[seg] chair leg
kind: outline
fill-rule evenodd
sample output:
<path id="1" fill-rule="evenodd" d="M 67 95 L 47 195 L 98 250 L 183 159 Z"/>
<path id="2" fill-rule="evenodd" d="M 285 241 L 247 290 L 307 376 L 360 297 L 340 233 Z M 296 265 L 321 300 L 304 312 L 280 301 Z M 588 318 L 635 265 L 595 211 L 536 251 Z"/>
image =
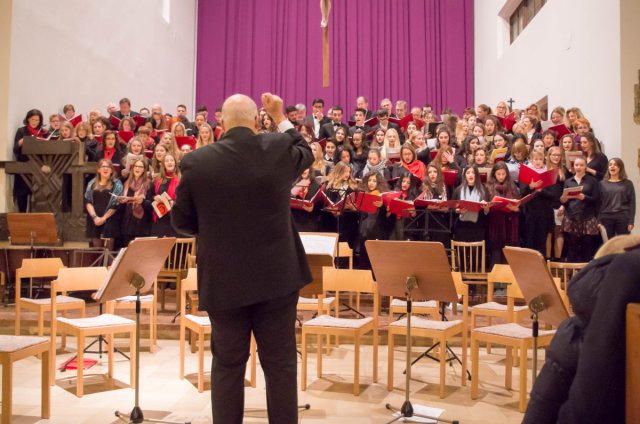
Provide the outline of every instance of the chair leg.
<path id="1" fill-rule="evenodd" d="M 198 391 L 203 393 L 204 387 L 204 331 L 201 329 L 198 336 Z"/>
<path id="2" fill-rule="evenodd" d="M 185 328 L 183 324 L 181 324 L 180 329 L 180 352 L 179 357 L 180 355 L 179 362 L 179 377 L 181 380 L 184 379 L 184 373 L 185 351 Z M 181 320 L 185 319 L 181 317 Z"/>
<path id="3" fill-rule="evenodd" d="M 373 382 L 376 383 L 378 382 L 378 344 L 379 344 L 378 340 L 378 336 L 379 336 L 377 328 L 373 330 Z"/>
<path id="4" fill-rule="evenodd" d="M 301 353 L 302 351 L 301 358 L 301 391 L 305 391 L 307 382 L 307 354 L 306 343 L 307 335 L 303 327 L 301 337 Z"/>
<path id="5" fill-rule="evenodd" d="M 15 307 L 15 335 L 20 335 L 21 331 L 21 319 L 20 315 L 21 309 L 19 301 L 17 301 Z"/>
<path id="6" fill-rule="evenodd" d="M 82 397 L 84 393 L 83 380 L 83 370 L 84 372 L 83 366 L 85 342 L 85 337 L 82 335 L 78 335 L 77 340 L 77 385 L 76 383 L 77 391 L 77 396 Z"/>
<path id="7" fill-rule="evenodd" d="M 477 399 L 478 395 L 479 375 L 479 343 L 474 334 L 472 332 L 471 341 L 471 372 L 472 376 L 471 383 L 471 399 Z"/>
<path id="8" fill-rule="evenodd" d="M 354 341 L 354 395 L 359 397 L 360 389 L 359 379 L 360 369 L 360 339 L 357 334 Z"/>
<path id="9" fill-rule="evenodd" d="M 505 370 L 505 387 L 508 391 L 512 389 L 512 379 L 513 357 L 513 348 L 510 346 L 506 346 Z"/>
<path id="10" fill-rule="evenodd" d="M 445 397 L 446 368 L 447 361 L 446 360 L 447 349 L 446 348 L 446 339 L 443 334 L 439 341 L 440 343 L 440 384 L 439 393 L 441 399 Z"/>
<path id="11" fill-rule="evenodd" d="M 394 367 L 393 369 L 394 355 L 394 336 L 391 330 L 389 328 L 388 333 L 388 369 L 387 390 L 392 392 L 393 388 L 393 375 Z"/>
<path id="12" fill-rule="evenodd" d="M 3 357 L 2 366 L 2 424 L 11 424 L 12 406 L 12 378 L 13 374 L 12 363 L 8 356 L 4 359 Z"/>
<path id="13" fill-rule="evenodd" d="M 49 372 L 50 368 L 49 364 L 50 354 L 48 349 L 42 353 L 41 373 L 42 371 L 41 382 L 41 417 L 44 419 L 50 419 L 50 390 L 49 379 L 50 381 Z"/>
<path id="14" fill-rule="evenodd" d="M 461 385 L 466 387 L 467 383 L 468 355 L 467 349 L 468 349 L 467 343 L 468 343 L 467 329 L 463 327 L 462 342 L 462 360 L 461 381 Z"/>
<path id="15" fill-rule="evenodd" d="M 487 354 L 491 354 L 491 343 L 489 342 L 487 342 L 486 346 L 486 350 Z M 492 324 L 492 317 L 488 317 L 488 325 L 491 326 Z"/>
<path id="16" fill-rule="evenodd" d="M 114 343 L 114 335 L 112 334 L 108 334 L 106 338 L 107 343 L 108 355 L 108 377 L 112 379 L 114 375 L 113 368 L 114 368 L 113 364 L 114 348 L 115 350 Z"/>
<path id="17" fill-rule="evenodd" d="M 520 346 L 520 385 L 519 408 L 520 412 L 524 413 L 526 409 L 527 401 L 527 348 L 524 346 Z"/>
<path id="18" fill-rule="evenodd" d="M 317 342 L 317 378 L 321 378 L 322 376 L 322 347 L 323 339 L 321 334 L 316 334 Z"/>

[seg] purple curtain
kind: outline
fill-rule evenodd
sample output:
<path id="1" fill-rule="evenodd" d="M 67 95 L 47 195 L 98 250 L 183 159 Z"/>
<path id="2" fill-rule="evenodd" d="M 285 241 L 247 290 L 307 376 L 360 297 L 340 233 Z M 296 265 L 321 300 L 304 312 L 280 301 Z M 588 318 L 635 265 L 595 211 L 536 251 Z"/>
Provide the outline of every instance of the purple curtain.
<path id="1" fill-rule="evenodd" d="M 409 107 L 431 103 L 436 111 L 449 106 L 459 113 L 467 106 L 473 106 L 473 0 L 333 0 L 329 23 L 331 75 L 330 87 L 322 88 L 322 39 L 320 0 L 199 0 L 196 93 L 197 105 L 206 104 L 210 109 L 220 105 L 227 96 L 239 92 L 249 95 L 258 101 L 261 92 L 270 91 L 282 96 L 286 105 L 304 102 L 309 110 L 313 98 L 324 98 L 326 108 L 339 103 L 350 115 L 358 95 L 368 96 L 370 109 L 377 109 L 381 99 L 387 97 L 394 101 L 401 99 L 408 101 Z"/>

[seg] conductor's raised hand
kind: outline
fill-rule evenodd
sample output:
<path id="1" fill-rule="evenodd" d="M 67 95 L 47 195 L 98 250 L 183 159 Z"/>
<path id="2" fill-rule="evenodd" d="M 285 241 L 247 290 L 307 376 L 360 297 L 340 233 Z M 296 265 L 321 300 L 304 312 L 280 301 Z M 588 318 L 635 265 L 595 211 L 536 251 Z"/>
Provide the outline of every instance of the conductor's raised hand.
<path id="1" fill-rule="evenodd" d="M 262 104 L 264 109 L 272 118 L 275 124 L 278 125 L 286 119 L 283 109 L 283 100 L 278 96 L 271 93 L 263 93 L 261 97 Z"/>

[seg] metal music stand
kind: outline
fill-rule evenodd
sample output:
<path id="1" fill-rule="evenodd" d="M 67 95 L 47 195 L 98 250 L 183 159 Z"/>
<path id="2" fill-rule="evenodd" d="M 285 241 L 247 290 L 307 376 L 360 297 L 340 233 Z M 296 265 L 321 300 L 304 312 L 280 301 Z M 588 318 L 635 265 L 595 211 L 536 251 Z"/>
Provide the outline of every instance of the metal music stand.
<path id="1" fill-rule="evenodd" d="M 533 325 L 532 329 L 533 341 L 532 387 L 535 382 L 537 374 L 537 358 L 539 327 L 539 318 L 556 327 L 563 321 L 569 317 L 569 312 L 561 297 L 558 289 L 548 268 L 544 257 L 536 250 L 507 246 L 502 250 L 532 313 Z"/>
<path id="2" fill-rule="evenodd" d="M 28 245 L 31 259 L 35 258 L 35 252 L 36 246 L 55 246 L 60 244 L 54 213 L 8 213 L 7 216 L 10 244 L 13 245 Z M 30 278 L 29 289 L 29 297 L 32 297 L 33 278 Z"/>
<path id="3" fill-rule="evenodd" d="M 115 414 L 122 422 L 139 424 L 145 422 L 176 424 L 183 424 L 176 422 L 152 419 L 145 419 L 142 410 L 139 405 L 140 375 L 140 364 L 139 360 L 140 350 L 140 322 L 141 306 L 140 295 L 149 291 L 172 248 L 175 243 L 176 238 L 146 238 L 133 240 L 126 249 L 122 249 L 112 264 L 104 284 L 96 294 L 95 298 L 99 302 L 106 302 L 130 295 L 136 295 L 136 347 L 135 358 L 136 362 L 135 375 L 135 406 L 128 415 L 115 410 Z"/>
<path id="4" fill-rule="evenodd" d="M 410 398 L 411 358 L 411 331 L 412 303 L 414 298 L 425 299 L 434 299 L 441 302 L 457 302 L 457 294 L 444 248 L 441 243 L 429 242 L 368 240 L 365 244 L 371 263 L 375 279 L 378 284 L 380 295 L 406 298 L 407 305 L 406 364 L 405 389 L 405 400 L 400 410 L 387 403 L 386 408 L 394 412 L 399 412 L 400 416 L 393 419 L 388 424 L 407 418 L 415 417 L 431 419 L 446 423 L 458 423 L 458 421 L 451 421 L 415 413 Z"/>

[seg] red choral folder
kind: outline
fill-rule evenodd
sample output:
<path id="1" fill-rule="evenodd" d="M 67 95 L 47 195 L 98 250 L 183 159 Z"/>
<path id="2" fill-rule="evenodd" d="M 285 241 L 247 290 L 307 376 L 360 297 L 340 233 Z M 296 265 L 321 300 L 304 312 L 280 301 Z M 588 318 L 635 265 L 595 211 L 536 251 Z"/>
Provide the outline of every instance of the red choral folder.
<path id="1" fill-rule="evenodd" d="M 414 121 L 414 118 L 412 114 L 408 114 L 408 115 L 404 117 L 401 119 L 393 118 L 389 118 L 389 121 L 398 124 L 403 131 L 405 131 L 409 123 L 411 122 L 415 122 L 416 126 L 420 129 L 424 126 L 424 122 L 420 120 L 416 121 Z"/>
<path id="2" fill-rule="evenodd" d="M 60 120 L 69 122 L 75 128 L 81 121 L 82 123 L 82 114 L 78 115 L 75 116 L 69 119 L 68 119 L 63 115 L 59 114 Z"/>
<path id="3" fill-rule="evenodd" d="M 144 154 L 150 161 L 153 157 L 153 150 L 145 149 L 144 152 Z"/>
<path id="4" fill-rule="evenodd" d="M 565 135 L 570 134 L 570 133 L 569 129 L 563 124 L 553 126 L 548 129 L 557 132 L 557 138 L 558 140 Z"/>
<path id="5" fill-rule="evenodd" d="M 510 205 L 519 207 L 524 205 L 534 198 L 538 191 L 535 191 L 520 199 L 514 199 L 504 198 L 499 196 L 495 196 L 491 201 L 492 205 L 491 207 L 491 211 L 497 210 L 498 211 L 509 212 L 513 212 L 505 206 Z"/>
<path id="6" fill-rule="evenodd" d="M 443 173 L 445 185 L 450 186 L 455 186 L 456 184 L 458 172 L 457 170 L 445 170 L 447 171 L 443 171 Z"/>
<path id="7" fill-rule="evenodd" d="M 488 179 L 488 175 L 490 174 L 491 170 L 491 168 L 478 168 L 479 173 L 481 180 L 482 183 L 486 183 Z"/>
<path id="8" fill-rule="evenodd" d="M 317 141 L 320 145 L 323 151 L 324 151 L 326 146 L 327 140 L 327 138 L 322 138 L 324 139 L 317 140 Z"/>
<path id="9" fill-rule="evenodd" d="M 324 190 L 324 186 L 321 186 L 311 199 L 304 199 L 293 197 L 290 200 L 290 207 L 293 209 L 304 209 L 304 207 L 312 207 L 316 202 L 325 199 Z"/>
<path id="10" fill-rule="evenodd" d="M 179 136 L 177 137 L 176 138 L 176 142 L 179 148 L 183 148 L 181 147 L 186 144 L 187 145 L 191 146 L 192 150 L 196 150 L 196 138 L 192 136 Z"/>
<path id="11" fill-rule="evenodd" d="M 375 213 L 378 211 L 378 207 L 373 204 L 382 201 L 382 197 L 381 196 L 363 192 L 356 193 L 351 193 L 350 200 L 355 206 L 358 211 L 369 213 Z"/>
<path id="12" fill-rule="evenodd" d="M 139 127 L 143 126 L 146 120 L 147 119 L 140 115 L 137 115 L 132 118 L 134 121 L 137 127 Z"/>
<path id="13" fill-rule="evenodd" d="M 406 211 L 410 209 L 415 209 L 413 201 L 401 200 L 399 198 L 395 198 L 390 202 L 389 212 L 395 215 L 400 218 L 407 215 Z"/>
<path id="14" fill-rule="evenodd" d="M 98 144 L 102 144 L 103 138 L 102 136 L 94 136 L 94 137 Z"/>
<path id="15" fill-rule="evenodd" d="M 110 115 L 109 119 L 111 124 L 114 129 L 116 129 L 118 128 L 121 121 L 120 119 L 113 115 Z"/>
<path id="16" fill-rule="evenodd" d="M 544 188 L 552 185 L 556 183 L 558 175 L 558 169 L 554 169 L 542 172 L 542 173 L 537 172 L 536 170 L 522 163 L 519 173 L 518 181 L 528 185 L 532 182 L 536 182 L 542 180 L 543 182 L 542 186 L 538 188 Z"/>
<path id="17" fill-rule="evenodd" d="M 432 149 L 434 150 L 430 150 L 430 157 L 431 161 L 433 161 L 437 155 L 438 154 L 438 150 L 436 149 Z"/>
<path id="18" fill-rule="evenodd" d="M 583 186 L 575 186 L 577 187 L 565 188 L 563 191 L 563 196 L 566 196 L 569 200 L 572 199 L 577 199 L 578 196 L 582 193 L 583 193 Z"/>
<path id="19" fill-rule="evenodd" d="M 135 133 L 132 131 L 118 131 L 118 137 L 126 143 L 127 143 L 134 137 Z"/>
<path id="20" fill-rule="evenodd" d="M 499 117 L 494 115 L 494 116 L 500 123 L 503 128 L 508 131 L 511 131 L 516 122 L 514 113 L 512 113 L 504 117 Z"/>
<path id="21" fill-rule="evenodd" d="M 393 191 L 389 192 L 386 192 L 381 194 L 382 202 L 383 200 L 383 205 L 389 208 L 391 203 L 394 199 L 398 199 L 401 195 L 401 191 Z"/>

